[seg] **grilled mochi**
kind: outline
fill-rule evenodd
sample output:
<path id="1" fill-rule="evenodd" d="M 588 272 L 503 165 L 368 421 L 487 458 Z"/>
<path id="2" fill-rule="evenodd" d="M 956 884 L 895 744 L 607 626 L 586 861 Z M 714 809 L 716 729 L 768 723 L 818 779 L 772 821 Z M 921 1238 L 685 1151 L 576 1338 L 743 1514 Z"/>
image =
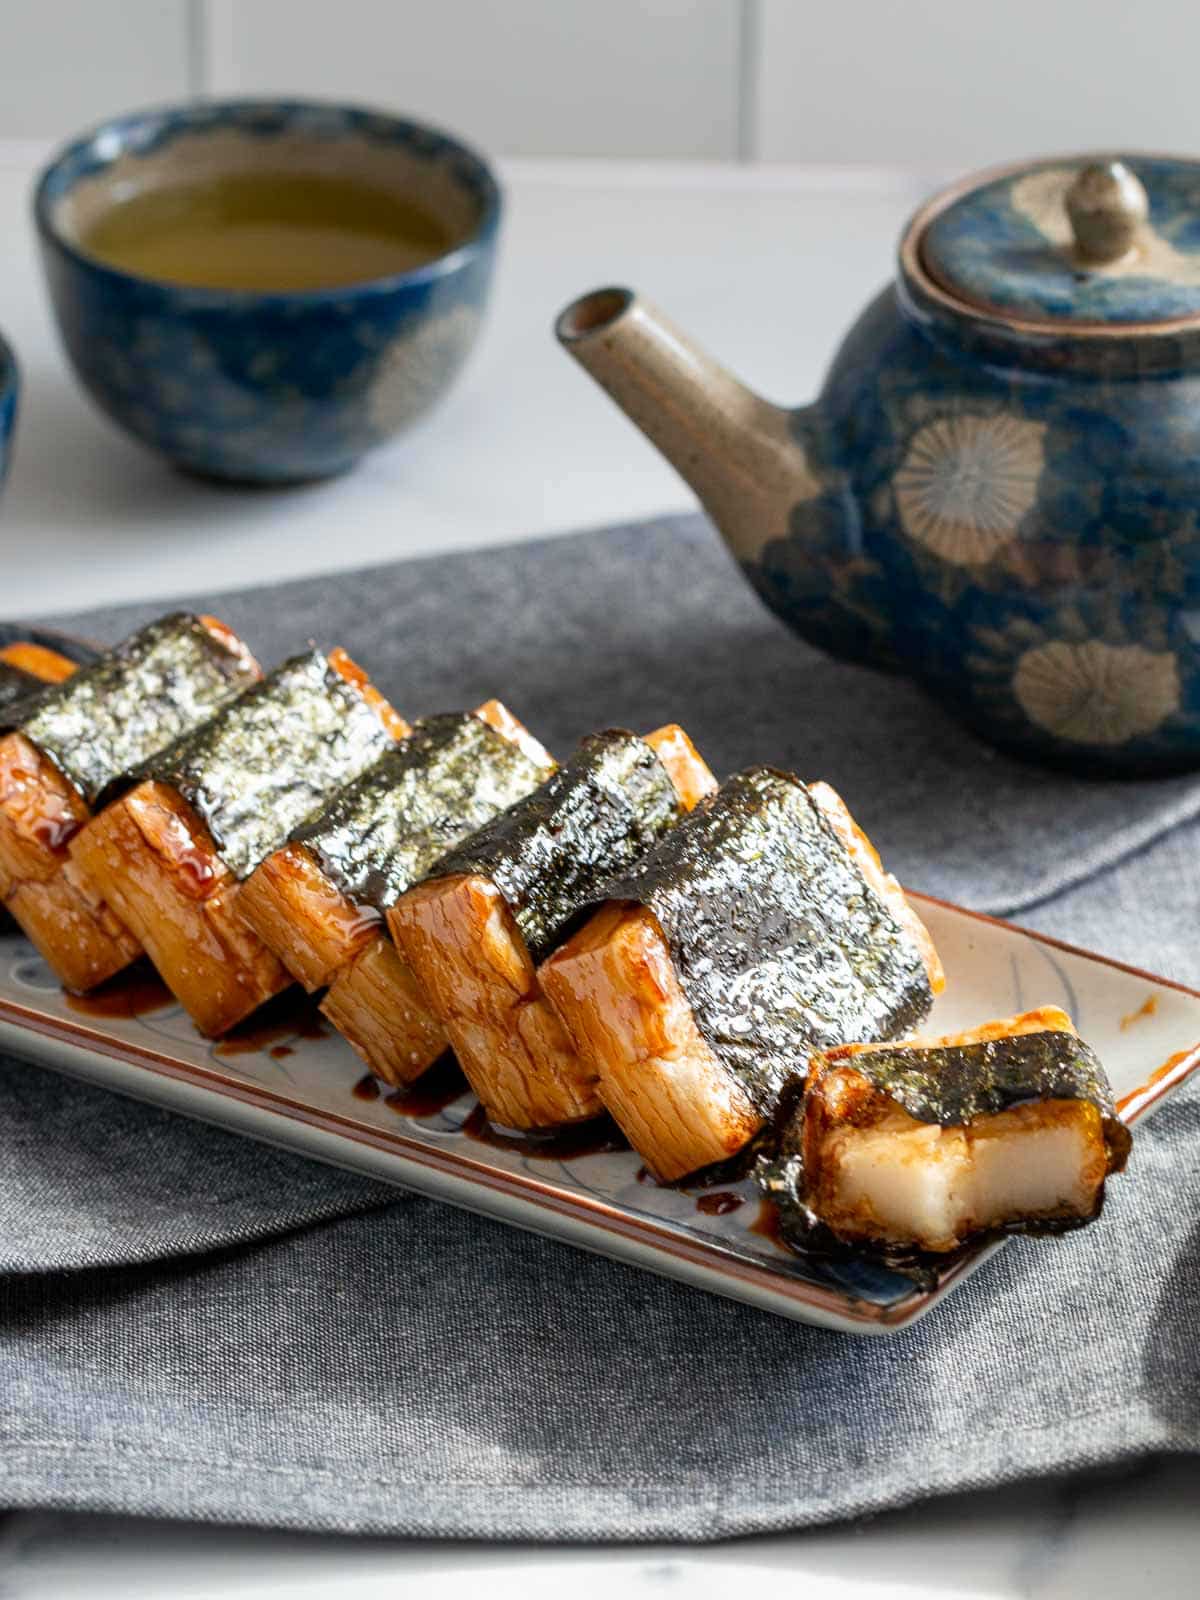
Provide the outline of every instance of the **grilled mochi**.
<path id="1" fill-rule="evenodd" d="M 33 695 L 46 685 L 61 682 L 76 670 L 76 664 L 56 651 L 29 641 L 18 641 L 0 649 L 0 721 L 11 723 L 19 722 Z M 0 932 L 9 931 L 12 925 L 6 912 L 0 906 Z"/>
<path id="2" fill-rule="evenodd" d="M 202 1031 L 214 1037 L 226 1031 L 291 982 L 288 972 L 235 911 L 242 881 L 338 788 L 353 781 L 409 729 L 342 650 L 325 655 L 315 650 L 289 660 L 204 726 L 140 766 L 121 784 L 121 793 L 70 843 L 72 861 L 94 892 L 108 902 L 141 943 L 166 982 Z"/>
<path id="3" fill-rule="evenodd" d="M 382 923 L 383 913 L 450 848 L 544 781 L 553 769 L 553 759 L 500 702 L 492 700 L 470 713 L 440 715 L 418 721 L 411 735 L 394 746 L 257 868 L 238 896 L 238 911 L 268 948 L 310 992 L 330 986 L 322 1008 L 376 1074 L 396 1086 L 409 1083 L 427 1069 L 447 1047 L 445 1035 Z"/>
<path id="4" fill-rule="evenodd" d="M 811 1051 L 854 1039 L 885 1039 L 910 1030 L 924 1018 L 945 980 L 930 937 L 835 792 L 824 784 L 806 785 L 790 774 L 760 767 L 740 773 L 675 828 L 632 872 L 606 886 L 606 903 L 541 967 L 538 978 L 575 1050 L 597 1081 L 599 1098 L 658 1177 L 669 1182 L 738 1154 L 773 1114 L 784 1085 L 803 1068 Z"/>
<path id="5" fill-rule="evenodd" d="M 0 715 L 0 782 L 0 898 L 64 985 L 75 991 L 90 989 L 121 970 L 140 954 L 139 941 L 69 857 L 68 845 L 121 775 L 212 716 L 260 677 L 259 668 L 241 641 L 217 620 L 179 612 L 152 623 L 95 662 Z"/>
<path id="6" fill-rule="evenodd" d="M 1105 1071 L 1063 1011 L 1050 1006 L 949 1037 L 887 1044 L 853 1044 L 812 1056 L 804 1095 L 782 1126 L 779 1153 L 762 1161 L 760 1179 L 779 1204 L 785 1228 L 802 1238 L 819 1222 L 844 1243 L 891 1251 L 945 1253 L 978 1235 L 1004 1231 L 1055 1232 L 1083 1225 L 1100 1214 L 1106 1177 L 1126 1166 L 1131 1133 L 1117 1117 Z"/>
<path id="7" fill-rule="evenodd" d="M 523 1130 L 551 1127 L 593 1117 L 602 1111 L 592 1067 L 580 1058 L 538 985 L 535 964 L 552 950 L 611 873 L 623 871 L 658 841 L 716 782 L 682 730 L 672 725 L 642 738 L 618 729 L 590 737 L 548 781 L 439 860 L 426 881 L 401 897 L 387 915 L 393 937 L 445 1032 L 489 1118 L 500 1125 Z"/>

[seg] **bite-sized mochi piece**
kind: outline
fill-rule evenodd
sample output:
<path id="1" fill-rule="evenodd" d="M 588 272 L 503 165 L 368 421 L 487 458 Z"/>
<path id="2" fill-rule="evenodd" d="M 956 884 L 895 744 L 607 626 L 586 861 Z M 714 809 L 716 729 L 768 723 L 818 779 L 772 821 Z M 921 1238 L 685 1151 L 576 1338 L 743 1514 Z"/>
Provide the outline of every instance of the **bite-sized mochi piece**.
<path id="1" fill-rule="evenodd" d="M 241 888 L 238 911 L 253 932 L 310 994 L 330 984 L 378 934 L 381 919 L 374 907 L 354 904 L 327 876 L 313 852 L 303 843 L 287 843 L 265 859 Z"/>
<path id="2" fill-rule="evenodd" d="M 624 880 L 608 884 L 609 902 L 543 964 L 538 978 L 576 1047 L 595 1074 L 598 1096 L 653 1171 L 668 1182 L 738 1154 L 770 1118 L 783 1083 L 803 1069 L 810 1049 L 860 1030 L 887 1036 L 922 1018 L 945 979 L 932 940 L 840 799 L 827 785 L 804 785 L 790 775 L 760 768 L 737 776 L 716 797 L 686 818 Z"/>
<path id="3" fill-rule="evenodd" d="M 258 936 L 311 993 L 330 984 L 381 932 L 386 907 L 449 848 L 507 805 L 534 789 L 553 769 L 554 761 L 528 730 L 499 700 L 489 700 L 471 712 L 423 719 L 352 784 L 337 793 L 323 812 L 306 820 L 287 843 L 264 859 L 245 883 L 238 907 Z"/>
<path id="4" fill-rule="evenodd" d="M 290 984 L 291 976 L 236 910 L 243 879 L 337 788 L 352 781 L 409 727 L 341 650 L 325 656 L 315 650 L 287 662 L 197 732 L 143 765 L 129 780 L 130 787 L 70 842 L 73 862 L 141 943 L 166 983 L 204 1034 L 220 1036 Z"/>
<path id="5" fill-rule="evenodd" d="M 19 724 L 0 738 L 0 898 L 66 988 L 83 992 L 116 975 L 140 955 L 140 943 L 102 892 L 69 857 L 69 844 L 123 773 L 201 723 L 261 677 L 257 664 L 239 638 L 215 618 L 179 613 L 154 622 L 87 667 L 60 676 L 54 688 L 11 712 Z M 46 671 L 59 668 L 37 658 Z"/>
<path id="6" fill-rule="evenodd" d="M 77 664 L 58 651 L 31 641 L 16 641 L 0 649 L 0 664 L 36 683 L 50 684 L 62 682 L 77 670 Z"/>
<path id="7" fill-rule="evenodd" d="M 381 934 L 373 938 L 333 980 L 320 1006 L 321 1013 L 330 1020 L 376 1076 L 397 1087 L 407 1087 L 423 1075 L 449 1047 L 446 1034 L 415 975 L 390 938 Z"/>
<path id="8" fill-rule="evenodd" d="M 583 1121 L 602 1112 L 593 1065 L 583 1058 L 541 989 L 536 964 L 610 872 L 624 870 L 691 805 L 715 789 L 715 780 L 682 729 L 672 724 L 641 739 L 619 732 L 592 737 L 548 783 L 438 863 L 427 881 L 407 893 L 388 914 L 389 927 L 440 1020 L 475 1091 L 493 1122 L 524 1131 Z"/>
<path id="9" fill-rule="evenodd" d="M 851 1045 L 814 1055 L 794 1127 L 783 1136 L 801 1155 L 792 1172 L 806 1210 L 843 1242 L 940 1253 L 954 1250 L 975 1235 L 1001 1230 L 1053 1231 L 1083 1224 L 1100 1213 L 1106 1176 L 1124 1166 L 1130 1146 L 1129 1133 L 1117 1118 L 1104 1071 L 1065 1013 L 1049 1007 L 938 1039 Z"/>
<path id="10" fill-rule="evenodd" d="M 309 991 L 329 987 L 322 1009 L 379 1077 L 397 1086 L 407 1085 L 431 1066 L 447 1047 L 445 1035 L 411 972 L 395 950 L 382 919 L 387 908 L 453 846 L 498 813 L 538 787 L 554 768 L 553 759 L 514 714 L 493 698 L 469 713 L 444 714 L 424 719 L 353 784 L 338 793 L 323 812 L 305 822 L 288 843 L 265 859 L 242 887 L 238 910 L 268 947 Z"/>
<path id="11" fill-rule="evenodd" d="M 216 1037 L 288 986 L 291 977 L 235 912 L 238 881 L 220 859 L 208 830 L 174 788 L 155 782 L 143 782 L 84 829 L 73 842 L 73 859 L 89 883 L 99 886 L 202 1032 Z"/>

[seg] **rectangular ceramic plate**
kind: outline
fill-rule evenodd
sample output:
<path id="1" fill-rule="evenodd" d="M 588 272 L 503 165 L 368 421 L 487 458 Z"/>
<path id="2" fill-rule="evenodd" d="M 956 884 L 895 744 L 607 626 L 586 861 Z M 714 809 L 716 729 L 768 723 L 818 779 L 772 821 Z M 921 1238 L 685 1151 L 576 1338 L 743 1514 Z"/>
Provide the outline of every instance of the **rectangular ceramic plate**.
<path id="1" fill-rule="evenodd" d="M 474 1103 L 469 1094 L 423 1116 L 355 1095 L 363 1067 L 337 1034 L 311 1037 L 311 1028 L 234 1052 L 200 1038 L 179 1006 L 170 1006 L 130 1018 L 91 1015 L 74 1008 L 26 942 L 0 934 L 0 1049 L 112 1089 L 341 1166 L 792 1318 L 855 1333 L 884 1333 L 905 1326 L 926 1312 L 998 1247 L 980 1248 L 947 1268 L 935 1288 L 917 1291 L 909 1280 L 866 1262 L 835 1266 L 801 1259 L 782 1248 L 762 1225 L 762 1208 L 750 1180 L 728 1186 L 730 1209 L 719 1215 L 698 1209 L 697 1200 L 711 1191 L 663 1188 L 639 1178 L 640 1160 L 628 1150 L 549 1157 L 482 1143 L 464 1126 Z M 1200 1064 L 1200 993 L 946 904 L 915 896 L 945 963 L 948 981 L 928 1028 L 942 1034 L 1048 1003 L 1066 1008 L 1107 1068 L 1127 1121 L 1144 1116 Z"/>

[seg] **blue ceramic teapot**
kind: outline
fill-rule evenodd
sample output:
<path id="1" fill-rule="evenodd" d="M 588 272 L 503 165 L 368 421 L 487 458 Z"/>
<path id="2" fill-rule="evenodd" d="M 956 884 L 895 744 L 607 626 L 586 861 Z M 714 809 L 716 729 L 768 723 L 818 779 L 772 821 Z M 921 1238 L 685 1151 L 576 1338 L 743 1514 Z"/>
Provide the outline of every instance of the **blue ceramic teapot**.
<path id="1" fill-rule="evenodd" d="M 987 173 L 941 193 L 916 214 L 900 242 L 898 278 L 869 305 L 842 345 L 816 403 L 793 411 L 755 397 L 628 289 L 601 289 L 573 303 L 558 318 L 557 336 L 671 460 L 696 491 L 759 595 L 803 637 L 842 657 L 912 675 L 958 717 L 1003 749 L 1082 772 L 1148 774 L 1200 767 L 1200 160 L 1111 158 L 1041 162 Z"/>

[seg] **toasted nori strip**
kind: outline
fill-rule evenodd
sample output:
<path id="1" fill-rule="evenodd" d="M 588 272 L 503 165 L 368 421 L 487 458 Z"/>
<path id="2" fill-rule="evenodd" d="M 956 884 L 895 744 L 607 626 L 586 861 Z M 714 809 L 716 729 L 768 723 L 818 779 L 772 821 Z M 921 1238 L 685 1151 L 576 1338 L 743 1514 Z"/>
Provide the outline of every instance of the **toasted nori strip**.
<path id="1" fill-rule="evenodd" d="M 6 661 L 0 660 L 0 727 L 11 726 L 13 720 L 18 720 L 23 713 L 14 709 L 22 702 L 46 687 L 43 681 Z"/>
<path id="2" fill-rule="evenodd" d="M 949 1127 L 1000 1114 L 1019 1105 L 1054 1100 L 1084 1100 L 1096 1106 L 1102 1116 L 1110 1173 L 1124 1169 L 1132 1144 L 1132 1132 L 1118 1117 L 1106 1073 L 1092 1049 L 1075 1035 L 1061 1030 L 1045 1030 L 956 1046 L 925 1047 L 907 1044 L 813 1061 L 816 1075 L 840 1066 L 857 1072 L 917 1121 Z M 802 1252 L 835 1256 L 866 1253 L 926 1285 L 968 1248 L 945 1254 L 903 1249 L 886 1243 L 845 1245 L 811 1212 L 805 1201 L 803 1149 L 805 1084 L 796 1078 L 782 1096 L 773 1129 L 767 1137 L 768 1152 L 759 1158 L 755 1179 L 777 1208 L 783 1240 Z M 977 1236 L 969 1244 L 1013 1234 L 1058 1234 L 1083 1226 L 1095 1216 L 1015 1221 Z M 1103 1185 L 1097 1196 L 1096 1216 L 1103 1205 Z"/>
<path id="3" fill-rule="evenodd" d="M 48 756 L 92 807 L 112 782 L 215 714 L 256 679 L 255 669 L 213 636 L 197 616 L 182 611 L 158 619 L 64 681 L 42 689 L 20 724 L 20 732 Z"/>
<path id="4" fill-rule="evenodd" d="M 684 811 L 669 775 L 650 746 L 626 730 L 610 730 L 586 737 L 571 758 L 539 788 L 488 823 L 433 865 L 428 878 L 475 874 L 493 880 L 508 905 L 535 963 L 545 958 L 569 931 L 612 874 L 624 872 L 664 836 Z"/>
<path id="5" fill-rule="evenodd" d="M 1101 1112 L 1111 1155 L 1123 1165 L 1131 1144 L 1130 1130 L 1117 1117 L 1112 1092 L 1102 1065 L 1091 1048 L 1072 1032 L 1045 1030 L 959 1045 L 928 1047 L 904 1043 L 833 1059 L 828 1066 L 844 1066 L 854 1070 L 918 1121 L 949 1127 L 996 1115 L 1017 1105 L 1057 1099 L 1089 1101 Z"/>
<path id="6" fill-rule="evenodd" d="M 289 659 L 209 722 L 146 761 L 122 782 L 122 789 L 153 779 L 174 788 L 208 826 L 223 862 L 240 880 L 248 876 L 266 856 L 286 842 L 293 829 L 325 804 L 333 792 L 356 779 L 392 745 L 393 739 L 360 692 L 331 666 L 323 653 L 315 650 Z"/>
<path id="7" fill-rule="evenodd" d="M 319 815 L 299 826 L 291 840 L 312 850 L 327 876 L 350 901 L 384 911 L 428 872 L 438 858 L 510 805 L 528 795 L 549 776 L 551 768 L 538 766 L 513 743 L 472 713 L 448 713 L 421 719 L 409 737 L 395 744 L 356 781 L 340 791 Z"/>
<path id="8" fill-rule="evenodd" d="M 928 1014 L 933 998 L 921 951 L 873 889 L 800 780 L 785 772 L 758 766 L 737 775 L 695 809 L 630 875 L 605 886 L 606 897 L 640 903 L 655 913 L 700 1032 L 764 1115 L 771 1114 L 785 1082 L 805 1069 L 810 1052 L 848 1042 L 883 1040 L 910 1031 Z"/>

